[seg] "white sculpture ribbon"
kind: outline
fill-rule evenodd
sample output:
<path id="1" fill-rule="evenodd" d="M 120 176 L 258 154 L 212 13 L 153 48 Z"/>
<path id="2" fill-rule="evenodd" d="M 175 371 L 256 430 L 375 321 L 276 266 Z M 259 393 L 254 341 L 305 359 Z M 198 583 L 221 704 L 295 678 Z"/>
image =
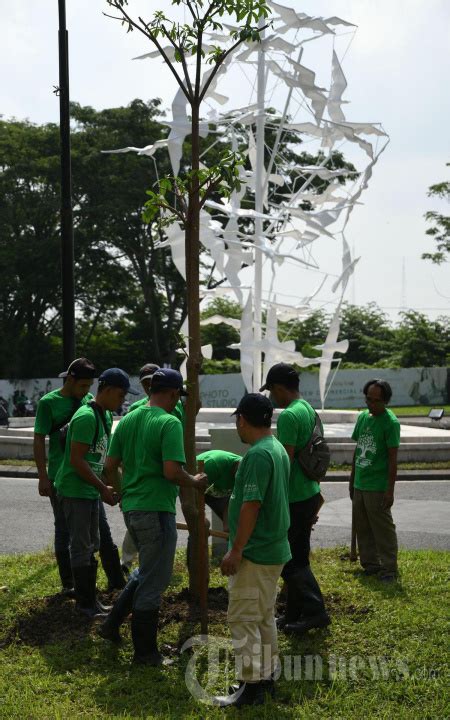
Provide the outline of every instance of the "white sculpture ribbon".
<path id="1" fill-rule="evenodd" d="M 344 111 L 347 82 L 337 50 L 339 34 L 347 34 L 355 25 L 336 16 L 313 17 L 269 0 L 269 4 L 274 12 L 272 30 L 258 43 L 249 41 L 228 57 L 207 90 L 208 120 L 202 120 L 200 131 L 203 138 L 212 130 L 222 142 L 228 137 L 231 149 L 247 153 L 249 168 L 240 170 L 242 188 L 228 199 L 208 199 L 200 215 L 200 241 L 211 258 L 205 269 L 217 281 L 215 289 L 202 289 L 203 298 L 225 297 L 237 299 L 243 308 L 241 321 L 217 314 L 201 322 L 205 325 L 223 322 L 240 331 L 240 347 L 242 376 L 248 390 L 259 388 L 260 379 L 254 376 L 256 355 L 264 353 L 264 372 L 272 364 L 281 360 L 303 366 L 320 363 L 319 382 L 321 402 L 325 402 L 331 367 L 336 353 L 343 354 L 348 348 L 348 340 L 339 340 L 340 321 L 339 316 L 346 288 L 360 258 L 352 256 L 344 234 L 352 212 L 368 185 L 375 165 L 390 140 L 379 123 L 349 121 Z M 168 137 L 142 147 L 129 147 L 104 152 L 122 153 L 133 152 L 152 158 L 159 149 L 167 147 L 174 175 L 179 172 L 184 140 L 191 132 L 185 94 L 178 88 L 172 104 L 172 119 L 161 123 L 170 128 Z M 314 348 L 322 352 L 320 358 L 306 358 L 296 350 L 293 339 L 279 340 L 278 321 L 297 323 L 309 316 L 315 308 L 326 307 L 331 301 L 334 308 L 326 339 Z M 221 92 L 220 84 L 236 66 L 243 68 L 255 87 L 254 72 L 261 72 L 261 57 L 264 61 L 264 84 L 258 83 L 258 97 L 245 107 L 228 108 L 230 91 Z M 330 87 L 321 87 L 316 79 L 316 68 L 307 66 L 309 49 L 315 40 L 329 45 L 331 72 Z M 173 261 L 181 275 L 185 277 L 184 228 L 176 221 L 171 227 L 163 229 L 166 239 L 154 247 L 170 247 Z M 237 27 L 225 24 L 220 32 L 208 34 L 207 50 L 219 46 L 229 48 L 233 42 L 229 33 Z M 259 145 L 254 130 L 261 133 L 261 118 L 274 134 L 274 144 L 265 147 L 266 157 L 259 163 Z M 284 265 L 293 263 L 299 280 L 297 295 L 287 296 L 284 285 Z M 335 164 L 336 150 L 345 154 L 344 143 L 350 143 L 356 171 Z M 328 265 L 323 268 L 315 256 L 317 243 L 325 243 L 330 248 Z M 289 154 L 298 135 L 297 153 L 307 150 L 304 163 L 292 163 Z M 286 89 L 284 108 L 273 107 L 278 96 L 268 94 L 281 87 Z M 254 307 L 265 308 L 266 322 L 255 324 Z M 205 62 L 202 66 L 202 88 L 211 76 L 212 68 Z M 160 55 L 156 49 L 135 59 L 156 58 Z M 174 58 L 173 47 L 163 48 L 169 60 Z M 318 282 L 311 288 L 311 272 L 319 274 Z M 263 265 L 262 286 L 254 280 Z M 342 244 L 341 260 L 336 257 L 340 237 Z M 264 287 L 260 298 L 255 294 L 258 286 Z M 311 162 L 316 152 L 317 164 Z M 264 86 L 268 93 L 260 96 Z M 317 72 L 323 77 L 323 66 Z"/>

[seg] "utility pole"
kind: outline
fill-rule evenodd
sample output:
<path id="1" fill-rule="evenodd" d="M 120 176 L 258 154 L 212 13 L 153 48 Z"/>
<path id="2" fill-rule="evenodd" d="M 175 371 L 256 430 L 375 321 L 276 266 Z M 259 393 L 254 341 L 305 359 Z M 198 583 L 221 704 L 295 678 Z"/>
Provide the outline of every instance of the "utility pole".
<path id="1" fill-rule="evenodd" d="M 68 34 L 66 27 L 66 15 L 65 0 L 58 0 L 59 20 L 59 83 L 60 117 L 61 173 L 61 260 L 62 282 L 62 315 L 63 337 L 63 358 L 64 368 L 68 366 L 75 356 L 75 321 L 74 298 L 74 251 L 72 201 L 70 128 L 69 91 Z"/>

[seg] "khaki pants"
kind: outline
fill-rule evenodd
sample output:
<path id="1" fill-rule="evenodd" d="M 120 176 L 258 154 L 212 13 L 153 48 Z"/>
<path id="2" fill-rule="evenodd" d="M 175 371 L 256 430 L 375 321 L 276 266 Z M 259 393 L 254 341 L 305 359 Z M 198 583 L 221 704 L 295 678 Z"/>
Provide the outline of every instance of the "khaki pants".
<path id="1" fill-rule="evenodd" d="M 274 614 L 274 609 L 277 593 L 277 584 L 283 565 L 266 565 L 256 564 L 244 558 L 236 575 L 230 577 L 228 585 L 229 597 L 228 618 L 235 654 L 238 679 L 248 682 L 257 682 L 269 678 L 278 665 L 278 652 L 277 631 Z"/>
<path id="2" fill-rule="evenodd" d="M 382 573 L 391 574 L 397 574 L 397 560 L 398 546 L 395 526 L 390 509 L 383 509 L 382 503 L 384 492 L 355 490 L 353 500 L 354 520 L 361 564 L 364 569 L 369 570 L 379 569 Z"/>

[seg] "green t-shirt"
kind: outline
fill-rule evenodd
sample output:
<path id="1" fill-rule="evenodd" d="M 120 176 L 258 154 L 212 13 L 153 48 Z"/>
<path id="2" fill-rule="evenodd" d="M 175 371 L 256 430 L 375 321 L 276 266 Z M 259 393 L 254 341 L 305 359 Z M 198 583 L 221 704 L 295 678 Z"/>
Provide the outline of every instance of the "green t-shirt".
<path id="1" fill-rule="evenodd" d="M 288 539 L 288 531 L 290 523 L 289 500 L 289 483 L 290 463 L 288 455 L 279 441 L 272 435 L 261 439 L 251 446 L 240 463 L 229 505 L 229 545 L 231 549 L 236 535 L 241 507 L 244 502 L 256 500 L 262 502 L 253 532 L 243 551 L 243 556 L 252 562 L 265 565 L 285 564 L 291 557 Z"/>
<path id="2" fill-rule="evenodd" d="M 128 410 L 127 414 L 147 404 L 149 400 L 149 399 L 146 395 L 145 397 L 132 403 L 128 409 Z"/>
<path id="3" fill-rule="evenodd" d="M 63 459 L 64 453 L 60 443 L 59 432 L 50 433 L 52 428 L 70 417 L 73 413 L 78 404 L 73 398 L 68 398 L 61 395 L 61 389 L 57 389 L 45 394 L 39 401 L 37 408 L 34 430 L 36 434 L 49 435 L 48 466 L 48 475 L 50 480 L 54 481 L 55 477 Z M 81 405 L 84 405 L 94 398 L 89 392 L 81 401 Z"/>
<path id="4" fill-rule="evenodd" d="M 95 474 L 100 478 L 102 474 L 106 458 L 113 419 L 109 410 L 104 413 L 106 424 L 106 428 L 99 414 L 90 406 L 84 405 L 76 412 L 71 421 L 68 429 L 66 445 L 62 463 L 56 475 L 55 488 L 60 496 L 88 499 L 94 499 L 99 498 L 99 491 L 80 477 L 70 463 L 71 443 L 76 442 L 84 443 L 90 446 L 85 458 Z M 97 438 L 95 446 L 91 445 L 94 441 L 97 430 Z"/>
<path id="5" fill-rule="evenodd" d="M 306 446 L 310 438 L 315 425 L 315 411 L 308 402 L 302 399 L 296 399 L 285 409 L 280 413 L 277 423 L 277 436 L 282 445 L 292 445 L 296 451 Z M 309 478 L 303 471 L 296 457 L 291 463 L 289 493 L 289 502 L 292 503 L 308 499 L 321 492 L 319 483 Z"/>
<path id="6" fill-rule="evenodd" d="M 209 494 L 219 496 L 225 496 L 230 494 L 233 488 L 235 480 L 235 465 L 241 461 L 242 457 L 230 452 L 219 450 L 209 450 L 197 456 L 197 461 L 203 461 L 204 465 L 204 471 L 208 478 L 208 484 L 215 486 L 209 491 Z"/>
<path id="7" fill-rule="evenodd" d="M 108 455 L 121 460 L 123 468 L 122 481 L 122 508 L 124 512 L 134 510 L 161 511 L 176 512 L 176 499 L 180 488 L 164 477 L 163 463 L 168 460 L 185 463 L 183 436 L 183 428 L 179 420 L 161 408 L 146 405 L 125 416 L 119 423 L 114 433 Z"/>
<path id="8" fill-rule="evenodd" d="M 184 405 L 181 400 L 179 400 L 171 414 L 176 417 L 180 420 L 184 429 L 185 423 L 185 409 Z M 135 410 L 148 404 L 149 399 L 147 396 L 132 404 L 129 408 L 127 414 Z"/>
<path id="9" fill-rule="evenodd" d="M 360 490 L 373 491 L 386 491 L 388 486 L 388 448 L 395 448 L 400 446 L 400 424 L 397 418 L 391 410 L 387 409 L 379 416 L 370 415 L 369 410 L 365 410 L 359 415 L 351 438 L 357 441 L 355 460 L 355 476 L 354 487 Z"/>
<path id="10" fill-rule="evenodd" d="M 185 424 L 186 414 L 185 407 L 182 401 L 180 400 L 179 400 L 171 414 L 180 420 L 184 430 Z"/>

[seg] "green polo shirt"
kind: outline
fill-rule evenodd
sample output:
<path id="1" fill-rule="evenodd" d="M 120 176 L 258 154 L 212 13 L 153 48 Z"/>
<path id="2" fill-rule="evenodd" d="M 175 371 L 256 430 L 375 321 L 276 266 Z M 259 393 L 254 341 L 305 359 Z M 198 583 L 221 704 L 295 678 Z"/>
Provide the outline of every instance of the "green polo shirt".
<path id="1" fill-rule="evenodd" d="M 163 462 L 170 460 L 184 464 L 185 460 L 182 424 L 177 418 L 158 407 L 151 407 L 146 404 L 127 415 L 120 421 L 114 433 L 108 455 L 121 460 L 123 468 L 122 481 L 122 508 L 124 512 L 135 510 L 176 512 L 176 499 L 180 488 L 164 477 Z"/>
<path id="2" fill-rule="evenodd" d="M 100 478 L 102 474 L 106 458 L 113 419 L 109 411 L 105 411 L 106 428 L 98 413 L 88 405 L 84 405 L 77 411 L 70 422 L 63 459 L 55 478 L 55 487 L 59 496 L 87 499 L 99 499 L 99 491 L 80 477 L 70 463 L 71 447 L 71 442 L 78 442 L 90 445 L 85 458 L 95 474 Z M 97 430 L 97 441 L 93 446 Z"/>
<path id="3" fill-rule="evenodd" d="M 233 488 L 235 480 L 235 465 L 241 461 L 241 456 L 230 452 L 219 450 L 209 450 L 197 456 L 197 461 L 203 461 L 204 465 L 204 471 L 208 478 L 208 485 L 214 486 L 208 493 L 217 496 L 225 496 L 230 494 Z"/>
<path id="4" fill-rule="evenodd" d="M 380 415 L 374 416 L 367 410 L 363 411 L 358 418 L 351 438 L 357 441 L 355 460 L 355 474 L 354 487 L 360 490 L 375 491 L 382 492 L 387 490 L 388 484 L 388 449 L 400 447 L 400 424 L 397 418 L 391 410 L 387 409 Z"/>
<path id="5" fill-rule="evenodd" d="M 288 531 L 290 523 L 289 502 L 289 485 L 290 463 L 288 455 L 281 444 L 273 435 L 261 439 L 251 446 L 240 463 L 229 505 L 229 548 L 233 545 L 238 526 L 240 511 L 243 503 L 258 500 L 261 505 L 254 530 L 243 551 L 243 556 L 252 562 L 265 565 L 285 564 L 291 557 L 288 539 Z"/>
<path id="6" fill-rule="evenodd" d="M 40 399 L 38 403 L 35 421 L 34 432 L 38 434 L 49 435 L 48 464 L 48 475 L 50 480 L 54 481 L 58 470 L 63 460 L 64 452 L 61 446 L 59 432 L 55 432 L 51 433 L 51 429 L 57 425 L 70 418 L 78 404 L 73 398 L 64 397 L 61 393 L 61 389 L 57 389 L 46 394 Z M 93 399 L 93 395 L 89 393 L 80 401 L 83 406 Z"/>
<path id="7" fill-rule="evenodd" d="M 280 413 L 277 423 L 277 438 L 284 446 L 289 445 L 294 447 L 296 451 L 306 446 L 309 441 L 315 425 L 315 412 L 311 405 L 303 399 L 296 399 L 285 409 Z M 289 502 L 292 503 L 308 499 L 321 492 L 319 483 L 307 477 L 300 465 L 296 457 L 291 464 L 289 492 Z"/>

